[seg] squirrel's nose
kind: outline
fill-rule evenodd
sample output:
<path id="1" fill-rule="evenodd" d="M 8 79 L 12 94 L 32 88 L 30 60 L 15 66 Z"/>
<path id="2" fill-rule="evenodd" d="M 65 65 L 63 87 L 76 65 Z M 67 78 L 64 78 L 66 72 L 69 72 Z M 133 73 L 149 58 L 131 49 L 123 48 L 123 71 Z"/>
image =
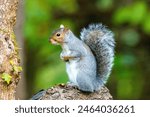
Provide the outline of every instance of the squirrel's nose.
<path id="1" fill-rule="evenodd" d="M 48 41 L 50 42 L 48 43 L 52 43 L 53 39 L 50 37 Z"/>

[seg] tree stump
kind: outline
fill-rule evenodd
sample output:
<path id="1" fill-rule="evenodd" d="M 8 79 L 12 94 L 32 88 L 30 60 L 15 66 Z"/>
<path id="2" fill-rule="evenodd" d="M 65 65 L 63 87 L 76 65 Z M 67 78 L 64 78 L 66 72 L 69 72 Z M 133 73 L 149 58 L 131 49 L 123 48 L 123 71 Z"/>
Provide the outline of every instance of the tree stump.
<path id="1" fill-rule="evenodd" d="M 99 91 L 91 93 L 87 92 L 83 92 L 74 87 L 70 86 L 66 84 L 60 84 L 58 85 L 57 85 L 46 90 L 42 90 L 36 94 L 30 99 L 33 100 L 111 100 L 113 99 L 110 93 L 109 92 L 109 91 L 104 85 Z"/>

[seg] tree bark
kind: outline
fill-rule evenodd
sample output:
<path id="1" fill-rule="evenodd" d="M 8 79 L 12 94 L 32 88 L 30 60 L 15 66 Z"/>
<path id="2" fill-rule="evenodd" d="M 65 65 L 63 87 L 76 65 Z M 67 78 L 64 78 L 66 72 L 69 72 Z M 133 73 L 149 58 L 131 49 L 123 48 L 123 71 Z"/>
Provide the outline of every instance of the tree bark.
<path id="1" fill-rule="evenodd" d="M 16 88 L 20 78 L 21 67 L 20 66 L 20 60 L 18 56 L 18 50 L 19 48 L 17 46 L 15 36 L 13 29 L 14 26 L 16 21 L 16 13 L 18 2 L 18 0 L 0 0 L 0 99 L 5 99 L 3 100 L 11 99 L 15 99 L 15 96 Z"/>

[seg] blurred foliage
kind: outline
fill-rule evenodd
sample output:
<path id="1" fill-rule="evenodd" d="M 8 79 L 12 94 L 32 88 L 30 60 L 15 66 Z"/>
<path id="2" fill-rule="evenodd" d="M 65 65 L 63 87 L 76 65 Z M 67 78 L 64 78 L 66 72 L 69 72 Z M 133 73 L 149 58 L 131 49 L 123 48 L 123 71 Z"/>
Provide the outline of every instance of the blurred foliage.
<path id="1" fill-rule="evenodd" d="M 146 0 L 141 1 L 139 0 L 98 0 L 25 0 L 25 18 L 24 31 L 26 46 L 26 64 L 27 62 L 26 74 L 28 83 L 28 89 L 30 96 L 34 93 L 38 91 L 43 88 L 49 88 L 49 87 L 59 83 L 67 83 L 67 75 L 65 71 L 65 63 L 60 60 L 59 55 L 62 49 L 58 46 L 54 46 L 48 42 L 48 40 L 53 30 L 57 29 L 61 23 L 68 27 L 69 27 L 78 37 L 81 29 L 90 23 L 94 23 L 101 22 L 109 27 L 115 34 L 115 39 L 117 43 L 116 48 L 116 53 L 114 67 L 111 75 L 107 85 L 109 88 L 111 93 L 114 97 L 114 99 L 150 99 L 150 79 L 149 75 L 150 71 L 150 51 L 150 11 L 149 4 L 150 6 L 150 1 Z"/>

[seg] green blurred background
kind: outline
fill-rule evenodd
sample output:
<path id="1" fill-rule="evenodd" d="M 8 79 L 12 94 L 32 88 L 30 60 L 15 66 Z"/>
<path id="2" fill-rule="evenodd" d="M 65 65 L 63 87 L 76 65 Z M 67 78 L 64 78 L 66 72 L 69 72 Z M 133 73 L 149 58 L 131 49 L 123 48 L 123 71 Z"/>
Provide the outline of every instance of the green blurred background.
<path id="1" fill-rule="evenodd" d="M 67 75 L 65 71 L 65 63 L 60 60 L 59 55 L 62 49 L 58 46 L 54 46 L 48 42 L 48 40 L 53 30 L 57 29 L 61 23 L 68 27 L 79 37 L 81 29 L 91 23 L 97 23 L 101 22 L 113 31 L 115 35 L 116 44 L 115 53 L 115 59 L 114 66 L 107 85 L 114 99 L 150 99 L 150 33 L 150 0 L 25 0 L 24 3 L 25 14 L 23 30 L 24 34 L 25 44 L 25 60 L 26 68 L 24 68 L 27 87 L 27 96 L 26 98 L 30 97 L 41 89 L 46 89 L 59 83 L 67 83 Z"/>

